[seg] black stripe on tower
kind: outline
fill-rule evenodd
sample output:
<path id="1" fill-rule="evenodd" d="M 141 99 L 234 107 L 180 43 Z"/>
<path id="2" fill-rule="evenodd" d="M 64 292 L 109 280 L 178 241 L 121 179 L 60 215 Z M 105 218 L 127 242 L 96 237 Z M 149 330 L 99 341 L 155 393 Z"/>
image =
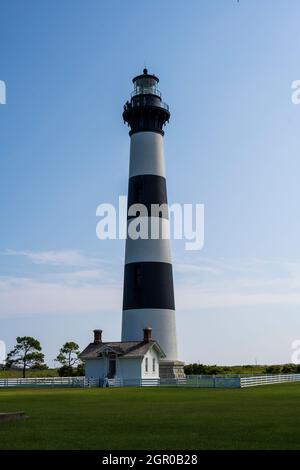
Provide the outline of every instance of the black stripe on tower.
<path id="1" fill-rule="evenodd" d="M 166 180 L 164 177 L 156 175 L 137 175 L 139 176 L 134 176 L 129 179 L 128 198 L 128 208 L 134 204 L 143 204 L 147 209 L 149 217 L 151 214 L 151 204 L 167 204 L 167 197 Z M 159 217 L 168 218 L 168 212 L 166 209 L 163 213 L 159 213 Z"/>
<path id="2" fill-rule="evenodd" d="M 158 262 L 139 262 L 125 264 L 123 301 L 123 310 L 152 308 L 161 309 L 166 309 L 175 310 L 175 305 L 173 285 L 172 265 L 168 263 Z"/>

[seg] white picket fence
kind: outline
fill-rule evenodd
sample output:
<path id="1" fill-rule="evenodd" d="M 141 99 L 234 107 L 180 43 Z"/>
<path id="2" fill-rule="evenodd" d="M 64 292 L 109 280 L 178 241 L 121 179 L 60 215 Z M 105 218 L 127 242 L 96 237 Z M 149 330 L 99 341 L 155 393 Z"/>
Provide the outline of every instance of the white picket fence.
<path id="1" fill-rule="evenodd" d="M 138 378 L 126 379 L 118 378 L 114 378 L 112 379 L 108 379 L 101 381 L 100 386 L 117 387 L 128 387 L 132 386 L 136 387 L 141 386 L 159 386 L 160 384 L 160 379 L 158 378 L 143 378 L 145 379 Z"/>
<path id="2" fill-rule="evenodd" d="M 241 388 L 280 383 L 293 382 L 300 381 L 300 374 L 287 374 L 250 376 L 234 375 L 225 374 L 223 375 L 187 375 L 185 384 L 181 383 L 175 383 L 175 385 L 180 385 L 189 387 L 206 388 Z"/>
<path id="3" fill-rule="evenodd" d="M 19 387 L 89 387 L 106 387 L 153 386 L 171 386 L 184 387 L 207 388 L 241 388 L 280 383 L 293 382 L 300 381 L 300 374 L 279 374 L 277 375 L 243 376 L 237 375 L 188 375 L 184 378 L 167 380 L 161 379 L 122 379 L 118 378 L 112 379 L 107 379 L 107 381 L 96 379 L 90 379 L 83 377 L 53 377 L 31 378 L 0 378 L 0 388 Z"/>
<path id="4" fill-rule="evenodd" d="M 201 375 L 187 375 L 184 381 L 181 379 L 177 379 L 176 384 L 188 387 L 207 388 L 240 388 L 240 375 L 233 374 L 213 375 L 209 375 L 203 374 Z"/>
<path id="5" fill-rule="evenodd" d="M 245 387 L 250 387 L 262 385 L 274 384 L 290 382 L 295 382 L 300 381 L 300 374 L 279 374 L 277 375 L 265 375 L 257 376 L 241 377 L 240 380 L 240 387 L 244 388 Z"/>
<path id="6" fill-rule="evenodd" d="M 41 378 L 0 378 L 0 388 L 19 387 L 91 387 L 101 387 L 105 386 L 112 387 L 135 386 L 156 386 L 160 385 L 160 379 L 122 379 L 118 378 L 102 380 L 102 379 L 79 377 L 43 377 Z"/>
<path id="7" fill-rule="evenodd" d="M 43 377 L 39 378 L 0 378 L 0 388 L 7 387 L 64 387 L 82 387 L 97 386 L 99 383 L 99 381 L 92 379 L 87 379 L 84 377 Z"/>

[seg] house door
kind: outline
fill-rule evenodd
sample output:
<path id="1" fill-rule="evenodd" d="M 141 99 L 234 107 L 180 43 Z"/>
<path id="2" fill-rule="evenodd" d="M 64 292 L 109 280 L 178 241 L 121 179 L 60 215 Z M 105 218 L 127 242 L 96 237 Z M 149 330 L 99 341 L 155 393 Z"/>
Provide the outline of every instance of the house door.
<path id="1" fill-rule="evenodd" d="M 110 356 L 109 359 L 108 376 L 108 378 L 114 378 L 116 373 L 116 357 L 114 356 Z"/>

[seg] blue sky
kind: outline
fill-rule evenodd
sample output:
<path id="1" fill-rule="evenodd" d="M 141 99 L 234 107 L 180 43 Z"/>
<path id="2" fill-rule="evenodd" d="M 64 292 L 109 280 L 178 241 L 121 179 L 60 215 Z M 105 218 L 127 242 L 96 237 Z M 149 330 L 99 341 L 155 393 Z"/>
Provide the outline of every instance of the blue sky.
<path id="1" fill-rule="evenodd" d="M 103 202 L 117 203 L 118 197 L 127 192 L 129 149 L 128 129 L 122 123 L 122 108 L 131 91 L 131 80 L 145 65 L 160 78 L 160 88 L 171 109 L 171 121 L 166 129 L 165 142 L 169 202 L 205 203 L 205 247 L 199 252 L 186 252 L 182 241 L 173 242 L 178 337 L 181 360 L 220 364 L 290 362 L 292 341 L 300 337 L 300 310 L 299 177 L 299 135 L 300 107 L 291 103 L 291 82 L 300 78 L 299 47 L 299 24 L 300 6 L 298 0 L 203 0 L 151 2 L 135 1 L 56 0 L 1 2 L 0 77 L 7 85 L 7 104 L 0 106 L 1 139 L 0 144 L 0 337 L 11 348 L 17 335 L 32 335 L 40 338 L 50 365 L 63 341 L 74 339 L 83 347 L 90 340 L 92 328 L 102 328 L 107 341 L 120 338 L 124 241 L 99 241 L 96 237 L 96 207 Z"/>

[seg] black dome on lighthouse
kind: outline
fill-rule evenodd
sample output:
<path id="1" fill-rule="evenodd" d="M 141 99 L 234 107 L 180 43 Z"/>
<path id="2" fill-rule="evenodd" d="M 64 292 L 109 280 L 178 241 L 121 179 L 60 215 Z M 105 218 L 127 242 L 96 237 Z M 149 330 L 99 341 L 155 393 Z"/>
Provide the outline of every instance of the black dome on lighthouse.
<path id="1" fill-rule="evenodd" d="M 144 68 L 143 72 L 144 73 L 133 78 L 134 89 L 131 95 L 131 99 L 124 106 L 123 118 L 125 123 L 126 121 L 131 129 L 129 134 L 131 135 L 137 132 L 141 132 L 148 131 L 157 132 L 164 135 L 163 126 L 168 122 L 170 117 L 169 106 L 162 101 L 161 93 L 157 87 L 159 80 L 154 74 L 149 74 L 147 68 Z"/>
<path id="2" fill-rule="evenodd" d="M 138 80 L 144 79 L 146 78 L 154 80 L 157 84 L 159 82 L 159 78 L 155 75 L 154 74 L 150 74 L 148 73 L 148 69 L 145 67 L 143 70 L 143 74 L 138 75 L 132 79 L 133 84 L 134 83 Z"/>

